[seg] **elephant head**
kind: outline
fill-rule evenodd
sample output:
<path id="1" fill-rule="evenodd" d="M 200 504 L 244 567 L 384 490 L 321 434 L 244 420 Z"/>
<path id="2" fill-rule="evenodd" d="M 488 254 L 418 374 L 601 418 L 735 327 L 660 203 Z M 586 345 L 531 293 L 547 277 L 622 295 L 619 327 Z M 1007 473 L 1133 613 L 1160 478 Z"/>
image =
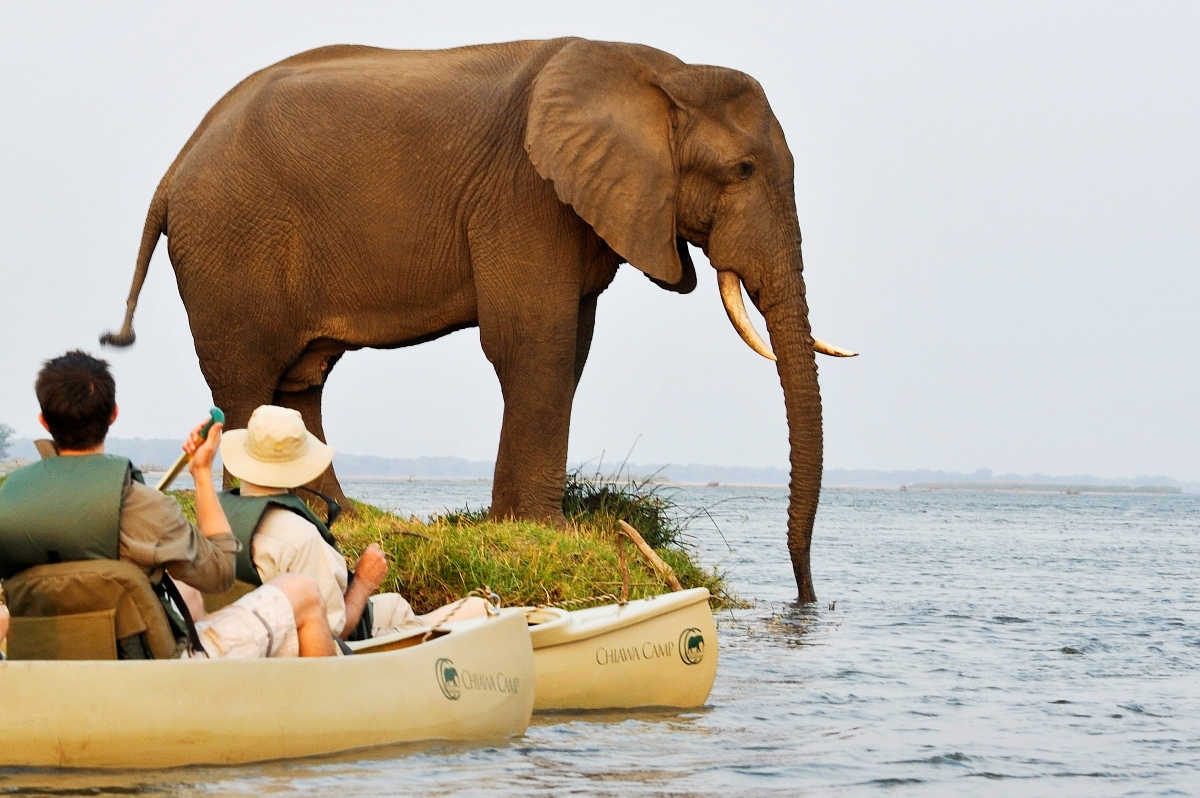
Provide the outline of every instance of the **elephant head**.
<path id="1" fill-rule="evenodd" d="M 685 293 L 695 288 L 696 274 L 683 241 L 700 247 L 717 271 L 724 306 L 737 332 L 757 352 L 775 361 L 784 392 L 789 433 L 791 470 L 788 545 L 801 600 L 815 601 L 808 555 L 821 484 L 823 448 L 822 413 L 814 351 L 843 356 L 853 354 L 821 343 L 811 335 L 802 270 L 801 237 L 795 205 L 792 156 L 760 85 L 750 76 L 730 69 L 686 64 L 665 53 L 643 46 L 572 40 L 543 66 L 532 85 L 525 145 L 537 173 L 553 182 L 556 193 L 622 258 L 662 286 Z M 773 351 L 752 327 L 742 300 L 742 285 L 765 319 Z"/>

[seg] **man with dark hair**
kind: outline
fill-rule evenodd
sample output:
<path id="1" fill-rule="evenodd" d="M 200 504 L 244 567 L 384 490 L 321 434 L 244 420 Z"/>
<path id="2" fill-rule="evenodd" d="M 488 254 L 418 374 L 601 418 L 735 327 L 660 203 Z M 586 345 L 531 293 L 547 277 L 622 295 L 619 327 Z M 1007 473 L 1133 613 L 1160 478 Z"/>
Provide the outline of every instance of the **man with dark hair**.
<path id="1" fill-rule="evenodd" d="M 115 381 L 108 370 L 108 362 L 96 359 L 78 349 L 45 362 L 35 381 L 35 390 L 41 409 L 41 423 L 50 433 L 59 448 L 76 451 L 93 449 L 103 443 L 109 427 L 116 419 Z"/>
<path id="2" fill-rule="evenodd" d="M 105 362 L 77 350 L 47 361 L 35 380 L 42 426 L 51 433 L 58 455 L 11 472 L 0 488 L 0 577 L 8 578 L 34 565 L 76 560 L 119 559 L 140 567 L 154 585 L 164 585 L 169 594 L 172 578 L 203 592 L 223 593 L 233 585 L 237 543 L 221 508 L 212 479 L 212 464 L 221 439 L 221 424 L 214 424 L 204 440 L 197 425 L 182 448 L 190 455 L 189 469 L 196 485 L 196 524 L 188 522 L 176 500 L 143 484 L 141 474 L 127 459 L 104 454 L 105 436 L 118 414 L 114 381 Z M 195 625 L 203 651 L 189 651 L 191 656 L 240 657 L 332 655 L 336 652 L 318 589 L 311 578 L 277 579 Z"/>

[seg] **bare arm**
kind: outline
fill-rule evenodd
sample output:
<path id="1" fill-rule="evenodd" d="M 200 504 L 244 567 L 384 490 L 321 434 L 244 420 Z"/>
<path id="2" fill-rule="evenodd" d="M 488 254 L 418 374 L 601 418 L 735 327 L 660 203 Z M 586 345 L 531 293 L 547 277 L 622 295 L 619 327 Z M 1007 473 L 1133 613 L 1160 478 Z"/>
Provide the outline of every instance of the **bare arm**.
<path id="1" fill-rule="evenodd" d="M 352 633 L 357 625 L 369 599 L 376 591 L 387 576 L 388 566 L 386 557 L 378 543 L 373 543 L 364 551 L 355 568 L 354 577 L 345 594 L 346 623 L 342 632 L 343 638 Z"/>
<path id="2" fill-rule="evenodd" d="M 219 447 L 223 424 L 213 424 L 206 439 L 200 438 L 200 430 L 203 424 L 197 426 L 190 434 L 183 446 L 184 451 L 190 455 L 189 470 L 195 481 L 197 526 L 205 537 L 233 533 L 220 505 L 212 478 L 212 464 Z"/>
<path id="3" fill-rule="evenodd" d="M 201 590 L 218 593 L 232 588 L 235 574 L 235 557 L 238 545 L 221 507 L 212 480 L 212 463 L 219 444 L 222 426 L 214 423 L 206 441 L 200 438 L 198 425 L 183 445 L 184 451 L 191 455 L 190 468 L 196 484 L 197 524 L 188 523 L 175 500 L 139 483 L 129 483 L 123 496 L 120 545 L 120 558 L 142 566 L 148 573 L 163 565 L 174 579 Z"/>

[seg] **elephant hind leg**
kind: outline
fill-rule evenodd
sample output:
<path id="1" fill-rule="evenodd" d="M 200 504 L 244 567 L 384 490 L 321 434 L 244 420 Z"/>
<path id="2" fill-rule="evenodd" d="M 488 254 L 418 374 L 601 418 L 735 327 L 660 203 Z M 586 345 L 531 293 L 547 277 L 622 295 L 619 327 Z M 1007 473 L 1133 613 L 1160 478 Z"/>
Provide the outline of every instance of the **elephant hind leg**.
<path id="1" fill-rule="evenodd" d="M 282 367 L 271 362 L 266 358 L 244 351 L 233 351 L 197 345 L 197 352 L 200 358 L 201 369 L 212 393 L 213 403 L 225 413 L 225 430 L 244 429 L 247 425 L 254 408 L 272 401 Z M 225 489 L 231 487 L 234 476 L 225 469 L 223 480 Z"/>
<path id="2" fill-rule="evenodd" d="M 273 401 L 276 405 L 297 410 L 301 413 L 306 429 L 323 442 L 326 442 L 322 419 L 323 384 L 310 386 L 302 391 L 288 391 L 276 390 Z M 332 464 L 323 474 L 302 487 L 309 491 L 321 493 L 335 500 L 348 513 L 352 512 L 352 508 L 340 485 Z M 318 511 L 323 515 L 324 507 L 318 507 Z"/>

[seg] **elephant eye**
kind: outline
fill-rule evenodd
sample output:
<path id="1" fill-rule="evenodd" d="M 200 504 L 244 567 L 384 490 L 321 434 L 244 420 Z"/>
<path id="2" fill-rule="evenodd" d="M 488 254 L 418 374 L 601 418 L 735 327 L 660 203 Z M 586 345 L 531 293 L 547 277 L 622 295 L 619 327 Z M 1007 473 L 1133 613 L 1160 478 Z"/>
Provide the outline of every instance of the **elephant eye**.
<path id="1" fill-rule="evenodd" d="M 744 180 L 749 178 L 755 173 L 755 166 L 753 162 L 749 161 L 744 161 L 739 163 L 737 169 L 739 177 Z"/>

